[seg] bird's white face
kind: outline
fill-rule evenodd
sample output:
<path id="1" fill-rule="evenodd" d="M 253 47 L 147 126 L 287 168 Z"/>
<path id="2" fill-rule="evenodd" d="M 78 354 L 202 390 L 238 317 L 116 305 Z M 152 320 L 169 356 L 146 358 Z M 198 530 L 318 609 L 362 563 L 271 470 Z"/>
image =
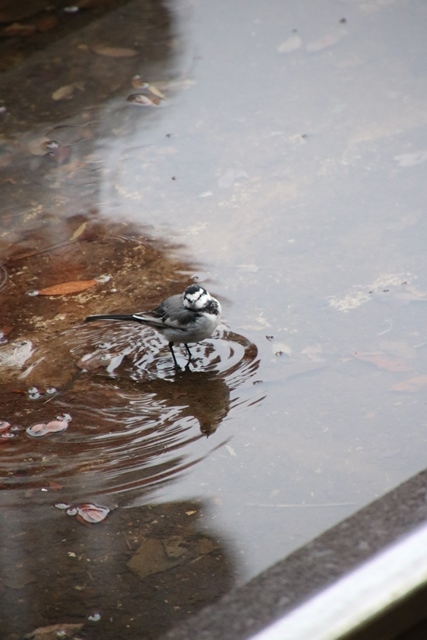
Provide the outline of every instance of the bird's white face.
<path id="1" fill-rule="evenodd" d="M 185 289 L 183 296 L 183 302 L 184 306 L 188 309 L 196 310 L 200 310 L 204 308 L 212 299 L 209 293 L 202 287 L 198 285 L 191 285 Z"/>

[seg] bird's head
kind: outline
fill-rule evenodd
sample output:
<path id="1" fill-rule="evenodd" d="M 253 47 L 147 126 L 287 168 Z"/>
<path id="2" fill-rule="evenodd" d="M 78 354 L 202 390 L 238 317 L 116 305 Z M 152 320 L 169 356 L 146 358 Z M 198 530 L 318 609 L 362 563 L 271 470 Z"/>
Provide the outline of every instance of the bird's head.
<path id="1" fill-rule="evenodd" d="M 212 299 L 208 291 L 199 285 L 193 284 L 186 288 L 183 294 L 183 303 L 186 308 L 194 311 L 203 309 Z"/>

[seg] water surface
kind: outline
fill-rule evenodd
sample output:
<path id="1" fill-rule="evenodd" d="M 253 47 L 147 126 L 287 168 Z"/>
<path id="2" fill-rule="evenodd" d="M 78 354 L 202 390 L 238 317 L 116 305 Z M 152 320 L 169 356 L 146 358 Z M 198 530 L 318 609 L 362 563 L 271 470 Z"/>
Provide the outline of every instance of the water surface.
<path id="1" fill-rule="evenodd" d="M 2 158 L 2 274 L 1 419 L 12 425 L 1 447 L 4 619 L 10 639 L 50 624 L 83 624 L 88 638 L 150 638 L 243 582 L 425 466 L 425 229 L 424 212 L 426 145 L 425 5 L 404 0 L 209 3 L 203 0 L 195 4 L 134 2 L 125 5 L 100 3 L 72 15 L 56 8 L 57 27 L 7 40 Z M 154 333 L 124 326 L 81 325 L 86 314 L 149 309 L 193 281 L 203 282 L 221 302 L 225 313 L 218 334 L 196 347 L 192 370 L 174 372 L 166 344 Z M 103 523 L 85 524 L 54 505 L 79 506 L 89 502 L 112 509 Z M 105 277 L 84 292 L 61 296 L 27 296 L 27 292 L 70 281 L 89 280 Z M 66 430 L 36 439 L 26 429 L 66 413 L 73 417 Z M 37 26 L 39 15 L 17 19 Z"/>

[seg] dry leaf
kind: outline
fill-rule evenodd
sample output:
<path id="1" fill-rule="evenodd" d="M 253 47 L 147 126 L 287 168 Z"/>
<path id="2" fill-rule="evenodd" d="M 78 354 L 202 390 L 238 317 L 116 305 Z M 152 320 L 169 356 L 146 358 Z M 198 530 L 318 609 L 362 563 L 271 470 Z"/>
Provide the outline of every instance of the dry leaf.
<path id="1" fill-rule="evenodd" d="M 381 353 L 361 353 L 357 352 L 353 354 L 355 358 L 361 361 L 370 363 L 385 371 L 394 372 L 410 371 L 412 368 L 401 359 Z"/>
<path id="2" fill-rule="evenodd" d="M 32 155 L 41 156 L 45 155 L 48 150 L 45 144 L 51 141 L 45 136 L 41 137 L 35 138 L 29 141 L 27 146 L 29 150 Z"/>
<path id="3" fill-rule="evenodd" d="M 397 391 L 403 392 L 414 393 L 422 390 L 427 387 L 427 374 L 423 374 L 411 378 L 405 381 L 393 385 L 392 390 Z"/>
<path id="4" fill-rule="evenodd" d="M 83 81 L 78 81 L 69 85 L 65 85 L 56 90 L 52 95 L 52 99 L 56 101 L 65 100 L 71 99 L 75 90 L 76 89 L 80 91 L 85 91 L 85 85 Z"/>
<path id="5" fill-rule="evenodd" d="M 33 25 L 16 22 L 6 27 L 2 31 L 2 35 L 8 37 L 16 37 L 33 35 L 37 28 Z"/>
<path id="6" fill-rule="evenodd" d="M 155 96 L 161 99 L 165 99 L 165 94 L 153 84 L 150 84 L 148 88 L 149 91 Z"/>
<path id="7" fill-rule="evenodd" d="M 89 222 L 85 221 L 75 230 L 70 239 L 72 241 L 78 238 L 85 230 L 88 223 Z"/>
<path id="8" fill-rule="evenodd" d="M 65 100 L 71 98 L 73 93 L 75 89 L 75 85 L 66 85 L 61 87 L 52 93 L 52 99 L 56 101 Z"/>
<path id="9" fill-rule="evenodd" d="M 62 639 L 72 638 L 82 629 L 83 625 L 82 623 L 72 624 L 65 623 L 63 624 L 57 624 L 44 627 L 40 627 L 34 630 L 29 634 L 24 637 L 33 640 L 54 640 L 54 638 L 64 638 Z"/>
<path id="10" fill-rule="evenodd" d="M 67 282 L 47 287 L 38 291 L 38 295 L 52 296 L 59 295 L 67 295 L 84 291 L 92 287 L 98 283 L 94 280 L 87 280 L 85 281 L 75 281 Z"/>
<path id="11" fill-rule="evenodd" d="M 53 481 L 48 481 L 48 487 L 49 489 L 54 491 L 63 489 L 63 485 L 60 484 Z"/>
<path id="12" fill-rule="evenodd" d="M 99 55 L 116 58 L 131 57 L 137 56 L 138 52 L 134 49 L 122 47 L 118 47 L 104 46 L 100 45 L 91 48 L 93 52 Z"/>
<path id="13" fill-rule="evenodd" d="M 237 457 L 237 455 L 234 449 L 229 445 L 225 445 L 225 447 L 231 456 Z"/>

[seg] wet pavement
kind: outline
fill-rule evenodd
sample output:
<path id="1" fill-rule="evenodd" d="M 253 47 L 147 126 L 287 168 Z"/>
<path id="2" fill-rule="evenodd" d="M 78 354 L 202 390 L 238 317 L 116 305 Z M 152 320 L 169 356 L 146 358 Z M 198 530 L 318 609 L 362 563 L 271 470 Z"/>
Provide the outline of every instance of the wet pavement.
<path id="1" fill-rule="evenodd" d="M 67 635 L 85 638 L 154 638 L 283 557 L 425 466 L 425 305 L 427 297 L 424 233 L 426 84 L 424 23 L 427 17 L 423 2 L 371 0 L 273 3 L 171 3 L 82 0 L 74 6 L 59 2 L 50 9 L 0 3 L 1 93 L 0 335 L 1 605 L 5 639 L 15 640 L 39 628 L 38 640 L 59 632 L 49 625 L 68 624 Z M 88 314 L 150 310 L 168 295 L 182 292 L 190 282 L 201 282 L 223 304 L 223 320 L 213 337 L 193 347 L 192 366 L 176 372 L 166 342 L 155 331 L 126 324 L 82 323 Z M 186 364 L 185 349 L 177 349 L 179 363 Z"/>

